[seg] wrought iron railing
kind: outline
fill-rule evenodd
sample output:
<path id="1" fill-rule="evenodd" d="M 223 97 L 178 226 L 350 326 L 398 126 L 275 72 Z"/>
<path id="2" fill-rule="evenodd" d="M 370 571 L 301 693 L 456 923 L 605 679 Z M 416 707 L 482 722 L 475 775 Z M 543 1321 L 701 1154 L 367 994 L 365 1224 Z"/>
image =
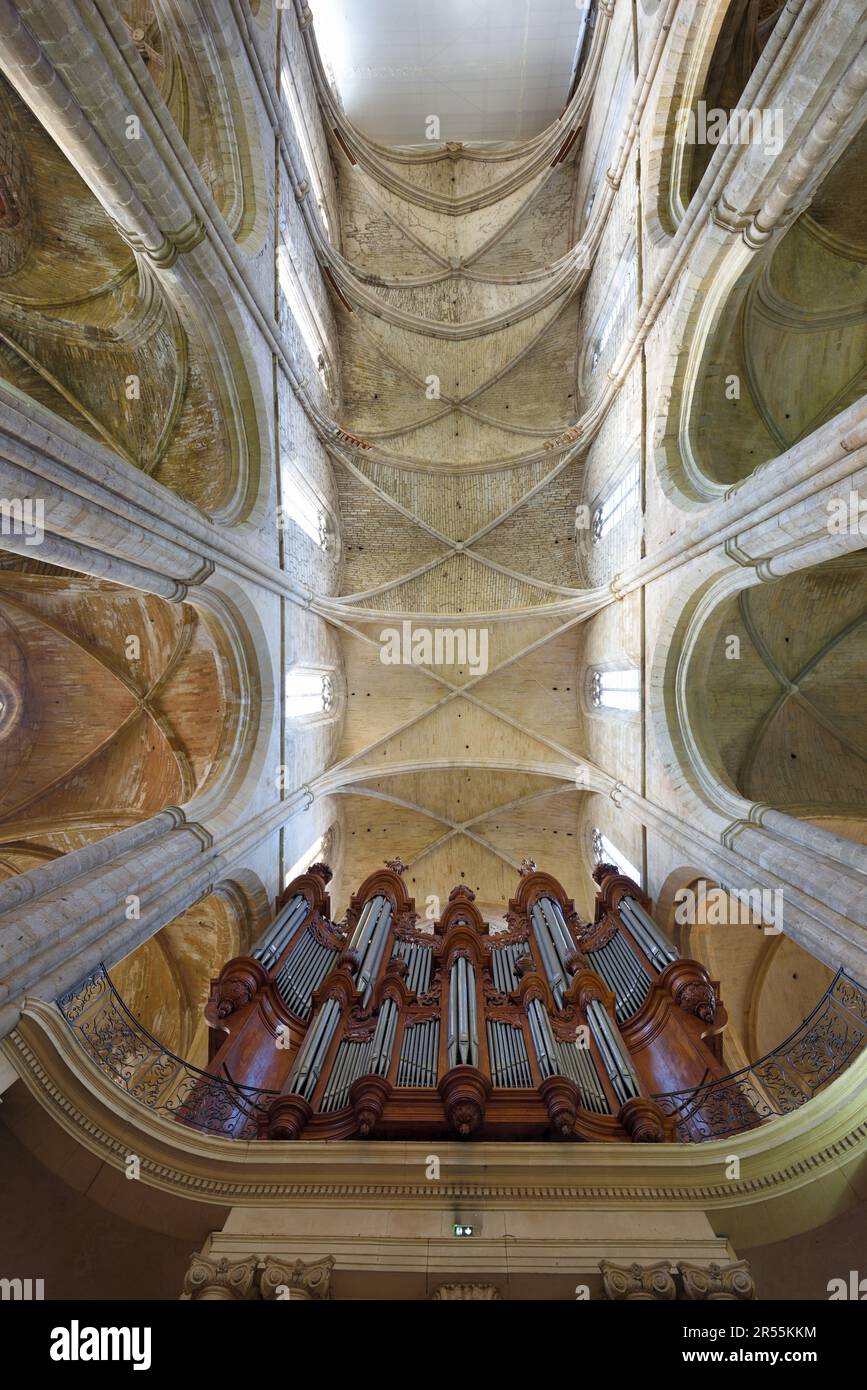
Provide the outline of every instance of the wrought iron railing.
<path id="1" fill-rule="evenodd" d="M 69 1028 L 92 1059 L 126 1093 L 151 1110 L 199 1130 L 229 1138 L 248 1140 L 264 1136 L 268 1106 L 277 1092 L 245 1086 L 212 1076 L 169 1052 L 130 1013 L 102 966 L 56 1002 Z M 676 1122 L 678 1139 L 687 1143 L 729 1137 L 799 1108 L 840 1074 L 867 1043 L 867 992 L 841 970 L 813 1011 L 784 1043 L 750 1066 L 699 1087 L 653 1097 Z"/>
<path id="2" fill-rule="evenodd" d="M 126 1093 L 151 1110 L 191 1127 L 224 1137 L 248 1140 L 260 1137 L 269 1102 L 278 1093 L 244 1086 L 211 1075 L 168 1052 L 131 1014 L 114 987 L 106 969 L 101 966 L 56 1002 L 70 1029 L 98 1066 Z"/>
<path id="3" fill-rule="evenodd" d="M 689 1143 L 729 1137 L 797 1109 L 824 1088 L 851 1063 L 867 1042 L 867 992 L 841 969 L 813 1011 L 782 1044 L 748 1067 L 690 1090 L 654 1095 L 664 1112 L 676 1120 L 678 1139 Z"/>

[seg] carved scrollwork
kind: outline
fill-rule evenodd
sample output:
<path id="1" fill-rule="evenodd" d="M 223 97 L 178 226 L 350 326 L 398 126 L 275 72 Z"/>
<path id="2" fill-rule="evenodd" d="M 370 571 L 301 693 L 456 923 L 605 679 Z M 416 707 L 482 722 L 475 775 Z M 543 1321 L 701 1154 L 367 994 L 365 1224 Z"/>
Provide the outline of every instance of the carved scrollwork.
<path id="1" fill-rule="evenodd" d="M 259 1292 L 263 1300 L 325 1301 L 331 1299 L 331 1277 L 336 1259 L 332 1256 L 305 1264 L 300 1259 L 290 1263 L 278 1257 L 267 1256 L 260 1264 Z"/>
<path id="2" fill-rule="evenodd" d="M 712 1263 L 706 1267 L 686 1262 L 679 1262 L 677 1268 L 682 1280 L 684 1301 L 751 1301 L 756 1299 L 756 1290 L 749 1263 L 743 1260 L 723 1265 Z"/>
<path id="3" fill-rule="evenodd" d="M 460 1139 L 469 1139 L 477 1130 L 483 1121 L 487 1104 L 492 1088 L 491 1080 L 475 1067 L 462 1065 L 452 1068 L 441 1080 L 437 1088 L 441 1096 L 449 1125 Z"/>
<path id="4" fill-rule="evenodd" d="M 529 923 L 527 914 L 522 911 L 508 910 L 505 914 L 505 918 L 510 934 L 509 938 L 501 937 L 500 940 L 526 939 L 529 933 Z"/>
<path id="5" fill-rule="evenodd" d="M 416 924 L 418 920 L 418 914 L 414 911 L 406 909 L 396 913 L 393 929 L 396 938 L 403 940 L 415 940 L 419 934 Z"/>
<path id="6" fill-rule="evenodd" d="M 602 1261 L 599 1267 L 603 1277 L 604 1299 L 618 1301 L 675 1301 L 677 1296 L 675 1281 L 667 1260 L 648 1265 L 635 1264 L 620 1265 L 607 1261 Z"/>
<path id="7" fill-rule="evenodd" d="M 715 1021 L 718 1001 L 716 992 L 709 981 L 692 981 L 682 985 L 675 993 L 675 1001 L 687 1012 L 693 1014 L 709 1025 Z"/>
<path id="8" fill-rule="evenodd" d="M 184 1280 L 184 1298 L 189 1300 L 240 1301 L 256 1297 L 255 1277 L 259 1263 L 254 1255 L 243 1260 L 229 1261 L 226 1257 L 214 1258 L 196 1253 L 193 1257 Z"/>

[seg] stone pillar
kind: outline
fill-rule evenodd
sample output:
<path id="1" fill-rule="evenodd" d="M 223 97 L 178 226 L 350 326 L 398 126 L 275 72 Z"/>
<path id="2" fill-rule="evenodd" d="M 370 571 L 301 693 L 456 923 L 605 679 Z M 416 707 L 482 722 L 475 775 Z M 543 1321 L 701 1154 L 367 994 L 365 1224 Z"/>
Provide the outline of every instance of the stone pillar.
<path id="1" fill-rule="evenodd" d="M 867 978 L 867 938 L 862 924 L 867 920 L 867 849 L 823 829 L 732 795 L 733 818 L 726 827 L 718 812 L 710 814 L 708 827 L 688 821 L 645 798 L 618 782 L 609 793 L 617 806 L 679 848 L 686 862 L 701 865 L 704 872 L 725 887 L 749 890 L 760 888 L 782 892 L 783 931 L 833 970 L 842 966 L 860 978 Z"/>
<path id="2" fill-rule="evenodd" d="M 3 885 L 0 922 L 0 1037 L 17 1024 L 27 992 L 51 1001 L 101 963 L 110 967 L 208 891 L 220 866 L 210 835 L 200 826 L 187 824 L 182 811 L 171 807 L 150 820 L 29 871 Z"/>
<path id="3" fill-rule="evenodd" d="M 18 876 L 0 886 L 0 1038 L 16 1025 L 26 993 L 51 1002 L 101 965 L 110 968 L 230 875 L 258 845 L 309 803 L 309 789 L 301 789 L 239 825 L 233 823 L 217 840 L 203 824 L 188 823 L 183 809 L 169 807 L 155 817 Z"/>

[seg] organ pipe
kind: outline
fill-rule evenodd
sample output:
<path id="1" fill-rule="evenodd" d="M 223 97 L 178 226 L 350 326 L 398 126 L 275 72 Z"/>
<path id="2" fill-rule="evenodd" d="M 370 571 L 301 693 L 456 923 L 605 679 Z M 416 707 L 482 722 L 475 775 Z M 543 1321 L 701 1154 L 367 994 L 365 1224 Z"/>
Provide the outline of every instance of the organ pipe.
<path id="1" fill-rule="evenodd" d="M 309 1030 L 301 1049 L 289 1085 L 289 1091 L 309 1100 L 315 1090 L 328 1049 L 333 1039 L 340 1017 L 340 1007 L 336 1000 L 328 999 Z"/>
<path id="2" fill-rule="evenodd" d="M 624 1022 L 633 1016 L 641 1006 L 650 990 L 651 980 L 642 964 L 618 931 L 605 945 L 594 949 L 589 958 L 593 967 L 614 992 L 616 997 L 616 1016 L 618 1022 Z"/>
<path id="3" fill-rule="evenodd" d="M 622 1104 L 640 1094 L 640 1085 L 629 1055 L 619 1032 L 612 1023 L 604 1006 L 597 998 L 587 1005 L 586 1013 L 591 1030 L 598 1047 L 615 1093 Z"/>
<path id="4" fill-rule="evenodd" d="M 453 963 L 450 974 L 450 991 L 448 1051 L 450 1067 L 465 1064 L 476 1066 L 478 1062 L 478 1038 L 475 973 L 472 963 L 462 956 L 458 956 Z"/>
<path id="5" fill-rule="evenodd" d="M 253 957 L 261 961 L 266 968 L 274 965 L 306 916 L 310 906 L 305 895 L 296 893 L 260 937 L 253 951 Z"/>
<path id="6" fill-rule="evenodd" d="M 392 906 L 389 899 L 380 896 L 371 900 L 371 910 L 368 915 L 362 914 L 364 925 L 363 935 L 359 930 L 362 926 L 361 919 L 352 939 L 361 958 L 357 979 L 357 985 L 364 1004 L 368 1002 L 383 954 L 391 922 Z"/>
<path id="7" fill-rule="evenodd" d="M 622 919 L 657 970 L 661 972 L 667 965 L 678 958 L 678 953 L 675 947 L 638 901 L 631 897 L 626 896 L 621 899 L 618 910 Z"/>
<path id="8" fill-rule="evenodd" d="M 551 1029 L 547 1013 L 541 1001 L 535 998 L 529 1005 L 528 1016 L 539 1065 L 543 1078 L 555 1075 L 564 1075 L 574 1082 L 578 1088 L 583 1106 L 587 1109 L 600 1114 L 609 1113 L 608 1101 L 598 1076 L 594 1060 L 588 1049 L 575 1042 L 565 1042 L 555 1038 Z"/>
<path id="9" fill-rule="evenodd" d="M 565 968 L 559 962 L 549 928 L 542 911 L 540 902 L 533 906 L 531 914 L 536 938 L 554 997 L 558 1007 L 562 1007 L 566 976 Z"/>

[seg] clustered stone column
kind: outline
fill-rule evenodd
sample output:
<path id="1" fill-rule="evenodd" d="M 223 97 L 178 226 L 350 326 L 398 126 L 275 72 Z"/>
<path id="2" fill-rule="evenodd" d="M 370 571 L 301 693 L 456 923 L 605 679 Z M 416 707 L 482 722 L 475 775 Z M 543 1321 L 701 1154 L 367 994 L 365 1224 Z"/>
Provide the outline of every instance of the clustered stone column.
<path id="1" fill-rule="evenodd" d="M 755 1286 L 748 1262 L 743 1260 L 722 1265 L 714 1263 L 704 1266 L 687 1262 L 678 1262 L 674 1272 L 668 1260 L 646 1265 L 637 1264 L 621 1265 L 602 1260 L 599 1267 L 603 1277 L 603 1299 L 615 1301 L 750 1301 L 756 1299 Z"/>
<path id="2" fill-rule="evenodd" d="M 195 1253 L 185 1279 L 182 1300 L 193 1301 L 323 1301 L 331 1299 L 330 1285 L 331 1275 L 335 1261 L 333 1256 L 306 1264 L 300 1260 L 291 1263 L 271 1256 L 262 1258 L 255 1255 L 232 1261 L 224 1256 L 218 1259 Z"/>

